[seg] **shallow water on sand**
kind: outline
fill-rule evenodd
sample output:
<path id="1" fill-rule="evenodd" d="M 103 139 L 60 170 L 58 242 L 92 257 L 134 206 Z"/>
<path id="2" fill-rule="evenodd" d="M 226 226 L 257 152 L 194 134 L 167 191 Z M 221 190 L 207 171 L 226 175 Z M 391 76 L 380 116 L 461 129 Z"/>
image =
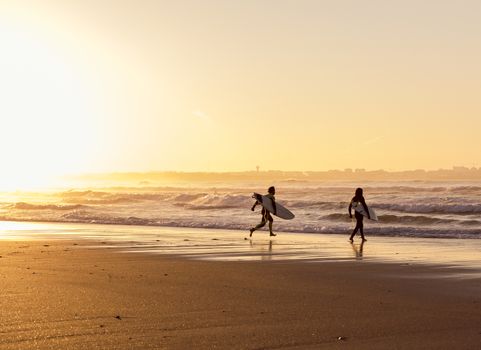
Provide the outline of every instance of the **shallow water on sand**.
<path id="1" fill-rule="evenodd" d="M 95 247 L 117 247 L 126 252 L 175 255 L 195 259 L 226 261 L 276 261 L 295 260 L 309 262 L 348 261 L 389 262 L 407 264 L 430 264 L 445 267 L 454 267 L 467 268 L 473 273 L 481 275 L 481 239 L 442 239 L 391 237 L 368 237 L 369 241 L 362 243 L 358 237 L 353 244 L 348 242 L 348 235 L 289 233 L 282 233 L 275 237 L 270 237 L 266 231 L 257 231 L 252 238 L 248 238 L 248 232 L 232 230 L 226 230 L 183 228 L 85 224 L 44 223 L 0 222 L 0 240 L 33 240 L 82 239 L 96 241 Z"/>

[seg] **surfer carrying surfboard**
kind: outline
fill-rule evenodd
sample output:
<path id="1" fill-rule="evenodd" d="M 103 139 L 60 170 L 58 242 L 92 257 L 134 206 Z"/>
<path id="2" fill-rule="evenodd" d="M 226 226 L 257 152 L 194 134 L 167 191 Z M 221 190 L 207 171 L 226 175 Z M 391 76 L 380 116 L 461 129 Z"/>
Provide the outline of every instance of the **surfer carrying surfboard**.
<path id="1" fill-rule="evenodd" d="M 356 225 L 349 239 L 352 243 L 355 235 L 360 230 L 362 241 L 366 241 L 363 230 L 363 219 L 364 215 L 361 213 L 365 213 L 368 218 L 371 219 L 370 212 L 368 207 L 363 196 L 363 188 L 357 188 L 355 192 L 355 196 L 353 197 L 351 201 L 348 209 L 350 218 L 352 219 L 352 213 L 351 211 L 353 207 L 355 208 L 354 213 L 356 220 Z"/>
<path id="2" fill-rule="evenodd" d="M 263 205 L 261 213 L 262 215 L 262 219 L 261 221 L 257 226 L 250 229 L 250 237 L 252 237 L 253 232 L 258 229 L 263 227 L 268 221 L 269 223 L 269 228 L 270 236 L 275 236 L 277 235 L 272 232 L 273 219 L 271 214 Z M 273 214 L 276 215 L 277 211 L 274 194 L 275 196 L 275 188 L 276 187 L 272 186 L 268 188 L 268 194 L 264 197 L 268 197 L 271 200 L 273 209 Z M 251 210 L 254 211 L 256 206 L 261 203 L 257 199 Z"/>

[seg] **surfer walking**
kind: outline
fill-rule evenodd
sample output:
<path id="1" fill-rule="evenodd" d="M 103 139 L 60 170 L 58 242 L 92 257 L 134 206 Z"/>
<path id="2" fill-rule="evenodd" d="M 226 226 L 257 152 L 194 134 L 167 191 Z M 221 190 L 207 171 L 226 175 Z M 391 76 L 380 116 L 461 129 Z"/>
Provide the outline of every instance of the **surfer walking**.
<path id="1" fill-rule="evenodd" d="M 350 202 L 348 210 L 350 218 L 352 219 L 352 208 L 355 203 L 357 208 L 361 205 L 369 219 L 371 219 L 368 207 L 363 196 L 363 188 L 356 188 L 355 195 Z M 361 213 L 354 209 L 354 214 L 356 221 L 356 225 L 349 239 L 352 243 L 355 235 L 360 230 L 361 237 L 363 242 L 366 241 L 363 230 L 363 217 L 364 217 Z"/>
<path id="2" fill-rule="evenodd" d="M 272 228 L 273 222 L 273 218 L 271 214 L 268 210 L 263 207 L 261 212 L 262 216 L 261 222 L 256 226 L 250 229 L 250 237 L 252 237 L 253 232 L 263 227 L 268 221 L 269 223 L 269 228 L 270 236 L 275 236 L 277 235 L 273 233 Z M 272 186 L 268 188 L 268 194 L 265 196 L 271 199 L 273 208 L 274 209 L 273 214 L 276 215 L 277 209 L 276 210 L 275 195 L 275 188 L 276 187 Z M 254 211 L 256 206 L 261 203 L 257 200 L 256 201 L 250 210 Z"/>

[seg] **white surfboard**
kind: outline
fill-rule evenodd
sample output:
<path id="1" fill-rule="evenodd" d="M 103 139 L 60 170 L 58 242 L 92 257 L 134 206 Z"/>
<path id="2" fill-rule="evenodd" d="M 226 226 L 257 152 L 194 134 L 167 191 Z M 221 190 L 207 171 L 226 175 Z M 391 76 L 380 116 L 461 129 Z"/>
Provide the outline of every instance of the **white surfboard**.
<path id="1" fill-rule="evenodd" d="M 268 197 L 267 196 L 256 193 L 254 193 L 253 196 L 263 207 L 271 213 L 274 214 L 274 209 L 272 204 L 272 200 Z M 276 201 L 276 213 L 275 215 L 282 219 L 289 220 L 293 219 L 295 216 L 293 213 L 283 206 Z"/>
<path id="2" fill-rule="evenodd" d="M 365 210 L 364 207 L 361 202 L 352 202 L 352 208 L 357 212 L 366 217 L 368 217 L 368 215 Z M 374 210 L 369 205 L 368 207 L 370 219 L 374 221 L 378 221 L 378 218 Z"/>

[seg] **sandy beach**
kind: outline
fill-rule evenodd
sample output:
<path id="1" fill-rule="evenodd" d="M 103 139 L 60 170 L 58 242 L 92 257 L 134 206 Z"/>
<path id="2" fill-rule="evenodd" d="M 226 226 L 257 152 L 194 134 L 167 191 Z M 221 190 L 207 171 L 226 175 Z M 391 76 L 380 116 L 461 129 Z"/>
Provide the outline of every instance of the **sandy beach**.
<path id="1" fill-rule="evenodd" d="M 468 273 L 461 267 L 442 267 L 436 265 L 350 260 L 331 260 L 305 263 L 301 260 L 215 261 L 200 260 L 165 254 L 132 253 L 103 241 L 80 239 L 12 239 L 0 241 L 0 339 L 0 349 L 297 349 L 455 349 L 475 349 L 481 346 L 481 280 L 478 274 Z"/>
<path id="2" fill-rule="evenodd" d="M 481 74 L 481 1 L 345 1 L 119 0 L 74 1 L 0 0 L 0 165 L 0 350 L 248 349 L 408 349 L 481 350 L 481 178 L 479 89 Z"/>

